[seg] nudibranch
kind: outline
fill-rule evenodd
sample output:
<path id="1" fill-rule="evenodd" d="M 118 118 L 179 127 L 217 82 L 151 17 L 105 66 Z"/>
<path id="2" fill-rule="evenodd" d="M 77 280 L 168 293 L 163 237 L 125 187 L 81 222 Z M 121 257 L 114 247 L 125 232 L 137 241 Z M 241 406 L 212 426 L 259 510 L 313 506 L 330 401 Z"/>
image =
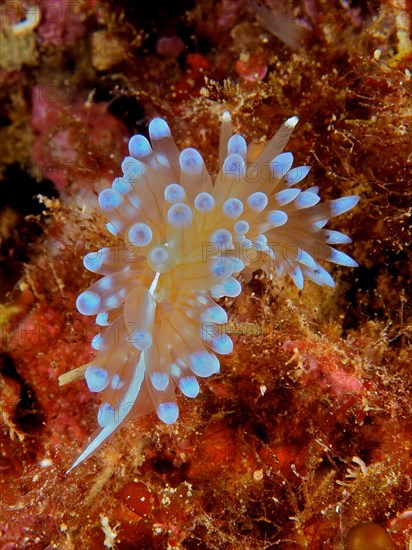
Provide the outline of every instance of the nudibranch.
<path id="1" fill-rule="evenodd" d="M 300 290 L 306 277 L 319 285 L 334 286 L 332 277 L 319 262 L 327 261 L 350 267 L 358 265 L 351 258 L 331 245 L 350 243 L 350 238 L 340 232 L 323 228 L 328 220 L 353 208 L 359 200 L 358 195 L 320 202 L 317 186 L 303 190 L 297 186 L 309 172 L 309 166 L 292 167 L 293 155 L 283 151 L 298 120 L 297 116 L 287 119 L 257 158 L 251 161 L 251 151 L 243 137 L 233 131 L 230 114 L 225 112 L 222 119 L 217 177 L 211 177 L 199 152 L 194 148 L 178 149 L 165 120 L 156 117 L 149 124 L 150 141 L 141 135 L 134 135 L 129 142 L 129 154 L 122 163 L 123 174 L 99 194 L 98 203 L 107 218 L 107 228 L 123 245 L 86 254 L 83 261 L 87 270 L 103 276 L 78 296 L 76 304 L 80 314 L 96 316 L 96 322 L 103 330 L 91 341 L 96 354 L 92 362 L 84 366 L 84 377 L 90 392 L 101 392 L 101 404 L 97 417 L 99 428 L 70 469 L 81 463 L 106 441 L 125 420 L 154 411 L 162 422 L 173 425 L 179 417 L 176 388 L 189 399 L 199 394 L 199 380 L 219 372 L 219 355 L 232 353 L 233 342 L 225 332 L 227 313 L 214 299 L 238 296 L 243 288 L 237 276 L 242 273 L 246 279 L 259 268 L 278 276 L 288 274 Z"/>

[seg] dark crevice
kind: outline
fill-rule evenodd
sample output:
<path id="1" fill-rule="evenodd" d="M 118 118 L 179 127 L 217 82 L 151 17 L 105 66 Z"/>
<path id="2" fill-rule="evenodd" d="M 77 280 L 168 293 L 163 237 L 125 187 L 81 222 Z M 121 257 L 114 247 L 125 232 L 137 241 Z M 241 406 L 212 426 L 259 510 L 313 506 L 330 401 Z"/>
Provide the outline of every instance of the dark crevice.
<path id="1" fill-rule="evenodd" d="M 17 404 L 12 421 L 20 431 L 31 436 L 38 433 L 42 430 L 44 419 L 44 415 L 41 411 L 33 389 L 21 376 L 18 372 L 12 357 L 7 354 L 2 354 L 0 361 L 0 369 L 3 376 L 11 379 L 19 384 L 20 390 L 19 402 Z"/>
<path id="2" fill-rule="evenodd" d="M 39 194 L 49 197 L 57 197 L 58 194 L 52 182 L 45 179 L 38 182 L 29 174 L 21 169 L 16 163 L 6 169 L 5 178 L 0 183 L 0 216 L 2 220 L 0 238 L 0 300 L 13 288 L 15 284 L 22 274 L 24 262 L 29 261 L 30 249 L 35 241 L 41 236 L 43 229 L 40 218 L 34 216 L 40 216 L 44 209 L 38 198 Z"/>
<path id="3" fill-rule="evenodd" d="M 95 88 L 93 99 L 96 103 L 107 103 L 109 112 L 118 119 L 123 122 L 131 133 L 140 133 L 144 129 L 146 125 L 144 108 L 132 94 L 132 92 L 124 88 L 124 83 L 120 80 L 117 82 L 107 81 L 103 78 L 99 82 Z"/>

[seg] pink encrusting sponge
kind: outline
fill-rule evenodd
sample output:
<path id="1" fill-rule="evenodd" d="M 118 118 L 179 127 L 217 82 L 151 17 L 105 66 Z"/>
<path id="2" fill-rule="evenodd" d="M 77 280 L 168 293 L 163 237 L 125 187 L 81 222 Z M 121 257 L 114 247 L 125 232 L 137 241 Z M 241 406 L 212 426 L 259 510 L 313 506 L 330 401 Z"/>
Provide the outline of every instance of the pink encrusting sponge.
<path id="1" fill-rule="evenodd" d="M 360 198 L 356 195 L 320 203 L 317 186 L 302 190 L 295 186 L 308 174 L 309 166 L 293 167 L 293 155 L 282 152 L 298 120 L 296 116 L 287 120 L 254 162 L 249 162 L 247 142 L 241 135 L 233 134 L 230 115 L 225 111 L 222 122 L 218 174 L 213 181 L 200 154 L 194 147 L 179 152 L 164 119 L 154 118 L 149 125 L 150 143 L 144 136 L 136 135 L 129 140 L 129 155 L 122 163 L 123 176 L 113 180 L 112 187 L 101 192 L 98 201 L 108 220 L 107 229 L 123 241 L 122 246 L 102 249 L 84 256 L 84 267 L 103 276 L 77 298 L 77 308 L 81 314 L 96 316 L 96 322 L 103 330 L 91 342 L 97 356 L 85 369 L 85 380 L 91 392 L 102 392 L 102 402 L 98 414 L 99 430 L 72 466 L 78 465 L 100 446 L 126 419 L 156 410 L 159 419 L 167 424 L 176 422 L 179 412 L 175 391 L 177 387 L 188 398 L 195 398 L 199 392 L 199 379 L 219 372 L 219 354 L 230 354 L 234 348 L 224 329 L 228 315 L 213 299 L 238 296 L 243 288 L 236 277 L 242 271 L 246 278 L 259 268 L 278 275 L 288 274 L 300 290 L 303 286 L 305 277 L 320 285 L 334 286 L 332 277 L 318 262 L 323 260 L 350 267 L 357 265 L 350 257 L 330 246 L 352 241 L 340 232 L 323 229 L 328 220 L 353 208 Z"/>

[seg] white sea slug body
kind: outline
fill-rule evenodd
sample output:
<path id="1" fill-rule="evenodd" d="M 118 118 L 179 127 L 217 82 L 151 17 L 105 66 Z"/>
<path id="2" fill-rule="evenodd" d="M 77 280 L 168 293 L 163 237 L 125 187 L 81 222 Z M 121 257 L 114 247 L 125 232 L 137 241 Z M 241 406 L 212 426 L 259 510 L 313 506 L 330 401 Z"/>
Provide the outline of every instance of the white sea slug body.
<path id="1" fill-rule="evenodd" d="M 175 388 L 191 399 L 199 394 L 199 379 L 219 372 L 218 355 L 232 353 L 233 343 L 223 330 L 228 315 L 213 299 L 225 296 L 236 297 L 241 293 L 241 285 L 236 277 L 241 271 L 246 276 L 261 267 L 271 272 L 290 274 L 298 288 L 302 288 L 305 276 L 318 284 L 333 286 L 332 277 L 317 261 L 324 260 L 351 267 L 358 265 L 349 257 L 329 245 L 352 242 L 343 233 L 323 229 L 328 220 L 354 207 L 360 197 L 352 196 L 319 203 L 318 188 L 301 189 L 295 186 L 309 173 L 306 166 L 292 168 L 293 154 L 282 152 L 298 120 L 296 116 L 287 120 L 253 163 L 248 161 L 248 150 L 244 137 L 233 133 L 229 114 L 224 112 L 220 139 L 219 172 L 213 182 L 198 151 L 190 147 L 179 152 L 166 122 L 156 117 L 149 125 L 150 142 L 139 134 L 129 140 L 129 153 L 122 164 L 123 176 L 114 180 L 111 188 L 103 190 L 99 196 L 99 205 L 108 218 L 107 228 L 124 242 L 124 246 L 104 249 L 84 256 L 86 269 L 104 276 L 77 298 L 77 308 L 83 315 L 93 315 L 103 330 L 91 343 L 97 351 L 96 356 L 85 372 L 86 383 L 92 392 L 103 392 L 98 417 L 99 431 L 71 467 L 76 466 L 93 452 L 128 418 L 154 411 L 165 424 L 173 424 L 179 416 Z"/>

